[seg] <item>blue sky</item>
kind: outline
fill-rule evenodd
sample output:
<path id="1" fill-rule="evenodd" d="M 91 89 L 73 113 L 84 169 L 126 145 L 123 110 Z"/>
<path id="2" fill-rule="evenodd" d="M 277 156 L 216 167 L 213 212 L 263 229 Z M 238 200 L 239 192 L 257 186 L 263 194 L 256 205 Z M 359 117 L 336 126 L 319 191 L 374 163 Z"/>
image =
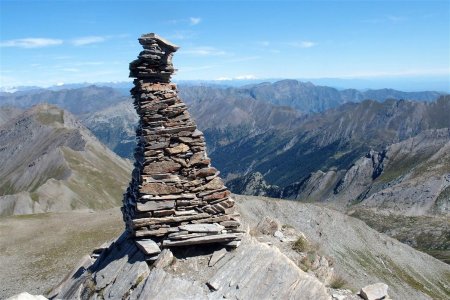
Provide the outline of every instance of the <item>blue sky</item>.
<path id="1" fill-rule="evenodd" d="M 175 67 L 179 69 L 175 80 L 195 79 L 210 80 L 284 78 L 330 78 L 361 79 L 382 81 L 389 85 L 390 80 L 441 82 L 442 89 L 450 90 L 450 1 L 227 1 L 10 1 L 0 0 L 0 86 L 29 85 L 47 86 L 62 83 L 119 81 L 128 80 L 128 64 L 141 51 L 137 39 L 142 33 L 155 32 L 182 47 L 174 56 Z"/>

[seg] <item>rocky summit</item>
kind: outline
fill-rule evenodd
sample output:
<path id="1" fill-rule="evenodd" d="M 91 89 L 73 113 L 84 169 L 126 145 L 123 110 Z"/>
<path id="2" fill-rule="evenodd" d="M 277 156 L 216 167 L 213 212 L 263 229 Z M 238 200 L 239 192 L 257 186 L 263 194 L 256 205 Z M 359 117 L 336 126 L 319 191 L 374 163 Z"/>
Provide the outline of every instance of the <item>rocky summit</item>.
<path id="1" fill-rule="evenodd" d="M 329 299 L 326 288 L 320 281 L 299 269 L 296 265 L 280 252 L 251 239 L 240 227 L 239 214 L 234 211 L 234 202 L 207 155 L 203 134 L 197 129 L 188 112 L 185 104 L 178 98 L 176 86 L 170 83 L 170 76 L 174 70 L 171 61 L 172 54 L 178 47 L 152 33 L 143 35 L 139 40 L 144 49 L 130 65 L 130 76 L 135 77 L 135 87 L 131 90 L 140 120 L 137 132 L 138 143 L 135 153 L 136 160 L 131 182 L 124 196 L 122 211 L 127 230 L 116 241 L 99 249 L 100 256 L 86 256 L 67 278 L 47 296 L 51 298 L 61 299 L 181 299 L 264 298 Z M 236 250 L 242 239 L 243 245 Z M 174 256 L 179 263 L 174 265 Z"/>

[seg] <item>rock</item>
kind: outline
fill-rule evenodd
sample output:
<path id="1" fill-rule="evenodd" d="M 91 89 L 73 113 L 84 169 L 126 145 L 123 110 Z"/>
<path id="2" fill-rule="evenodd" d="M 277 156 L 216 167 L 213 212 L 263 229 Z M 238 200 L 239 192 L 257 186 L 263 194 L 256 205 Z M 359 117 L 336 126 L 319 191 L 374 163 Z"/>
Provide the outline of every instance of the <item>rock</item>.
<path id="1" fill-rule="evenodd" d="M 148 165 L 143 168 L 143 173 L 146 174 L 165 173 L 169 173 L 177 171 L 181 168 L 181 165 L 175 162 L 171 161 L 162 161 L 160 162 L 155 162 Z"/>
<path id="2" fill-rule="evenodd" d="M 207 190 L 215 190 L 219 189 L 223 187 L 223 183 L 221 179 L 217 177 L 216 177 L 202 187 Z"/>
<path id="3" fill-rule="evenodd" d="M 377 283 L 363 287 L 360 291 L 359 294 L 363 299 L 368 300 L 375 300 L 384 299 L 389 297 L 387 292 L 388 290 L 388 285 L 384 283 Z"/>
<path id="4" fill-rule="evenodd" d="M 175 200 L 166 200 L 164 201 L 148 201 L 144 203 L 142 203 L 138 202 L 136 206 L 137 211 L 142 212 L 160 210 L 170 209 L 174 208 L 175 204 Z"/>
<path id="5" fill-rule="evenodd" d="M 179 278 L 172 275 L 159 268 L 153 268 L 147 279 L 142 282 L 140 286 L 137 286 L 131 295 L 130 300 L 138 299 L 178 299 L 207 300 L 208 298 L 205 294 L 202 287 L 198 283 Z"/>
<path id="6" fill-rule="evenodd" d="M 278 231 L 275 231 L 273 235 L 275 235 L 273 236 L 277 238 L 281 241 L 282 239 L 283 241 L 284 235 L 281 231 L 277 230 Z"/>
<path id="7" fill-rule="evenodd" d="M 135 286 L 138 281 L 148 276 L 150 272 L 149 268 L 147 264 L 143 259 L 143 254 L 139 252 L 131 259 L 136 262 L 131 264 L 128 262 L 122 270 L 117 274 L 114 284 L 110 285 L 103 290 L 103 297 L 106 299 L 123 299 L 125 295 L 129 294 L 130 290 Z"/>
<path id="8" fill-rule="evenodd" d="M 113 244 L 112 249 L 100 257 L 92 267 L 93 268 L 98 268 L 98 271 L 93 278 L 97 287 L 100 289 L 104 288 L 112 282 L 114 281 L 117 275 L 127 263 L 138 251 L 138 250 L 135 244 L 127 240 L 123 241 L 119 238 L 119 240 Z M 72 291 L 69 289 L 65 290 L 64 289 L 59 293 L 57 298 L 72 298 L 69 296 Z M 123 234 L 121 238 L 126 239 Z M 120 244 L 120 247 L 116 247 L 117 244 Z"/>
<path id="9" fill-rule="evenodd" d="M 188 145 L 182 143 L 174 147 L 170 148 L 166 148 L 165 151 L 172 155 L 175 154 L 184 153 L 188 151 L 190 149 Z"/>
<path id="10" fill-rule="evenodd" d="M 170 249 L 163 249 L 159 255 L 158 259 L 154 262 L 153 267 L 163 269 L 171 264 L 174 258 L 174 257 Z"/>
<path id="11" fill-rule="evenodd" d="M 203 133 L 199 130 L 197 129 L 192 133 L 192 137 L 198 137 L 203 136 Z"/>
<path id="12" fill-rule="evenodd" d="M 189 224 L 180 226 L 179 227 L 180 230 L 184 230 L 189 232 L 208 233 L 218 233 L 222 231 L 225 227 L 218 224 Z"/>
<path id="13" fill-rule="evenodd" d="M 228 242 L 222 244 L 224 245 L 224 246 L 232 248 L 236 248 L 240 246 L 241 242 L 240 240 L 235 240 L 233 241 Z"/>
<path id="14" fill-rule="evenodd" d="M 146 194 L 157 195 L 161 195 L 174 194 L 181 193 L 183 190 L 172 185 L 170 185 L 159 183 L 145 183 L 140 190 L 140 193 Z"/>
<path id="15" fill-rule="evenodd" d="M 185 240 L 176 241 L 166 240 L 163 241 L 163 247 L 180 246 L 185 246 L 199 244 L 217 243 L 220 242 L 228 242 L 237 239 L 238 239 L 242 236 L 239 234 L 234 233 L 230 234 L 226 234 L 208 235 L 200 237 L 193 238 Z"/>
<path id="16" fill-rule="evenodd" d="M 180 216 L 165 217 L 157 218 L 147 218 L 137 219 L 133 220 L 133 224 L 135 228 L 137 228 L 150 225 L 160 224 L 177 223 L 187 221 L 191 221 L 191 220 L 207 218 L 210 215 L 206 213 L 201 213 L 196 215 Z"/>
<path id="17" fill-rule="evenodd" d="M 52 299 L 61 292 L 62 288 L 66 283 L 70 281 L 72 277 L 76 274 L 81 274 L 88 270 L 88 268 L 92 266 L 93 261 L 89 255 L 84 255 L 74 268 L 72 270 L 59 284 L 50 291 L 47 295 L 50 299 Z"/>
<path id="18" fill-rule="evenodd" d="M 275 232 L 281 230 L 281 225 L 279 221 L 275 219 L 273 219 L 267 216 L 266 216 L 257 224 L 256 228 L 260 233 L 270 235 L 274 235 Z"/>
<path id="19" fill-rule="evenodd" d="M 291 261 L 279 252 L 277 248 L 268 246 L 252 240 L 246 241 L 236 250 L 234 250 L 234 256 L 223 264 L 219 263 L 217 272 L 208 280 L 208 285 L 216 291 L 211 294 L 211 299 L 219 299 L 224 296 L 228 299 L 306 299 L 325 300 L 330 298 L 323 285 L 318 280 L 302 271 Z"/>
<path id="20" fill-rule="evenodd" d="M 222 248 L 221 250 L 215 251 L 212 255 L 208 264 L 209 267 L 211 267 L 215 265 L 218 261 L 224 257 L 227 252 L 226 249 Z"/>
<path id="21" fill-rule="evenodd" d="M 19 294 L 8 298 L 5 300 L 47 300 L 47 298 L 41 295 L 32 295 L 26 292 L 23 292 Z"/>
<path id="22" fill-rule="evenodd" d="M 135 242 L 139 249 L 145 253 L 143 254 L 150 255 L 157 254 L 161 252 L 161 250 L 157 244 L 151 239 L 145 239 L 141 240 L 136 240 Z"/>
<path id="23" fill-rule="evenodd" d="M 324 285 L 315 278 L 302 271 L 275 247 L 270 247 L 256 241 L 247 236 L 240 247 L 228 253 L 223 249 L 213 254 L 207 266 L 203 255 L 195 256 L 195 251 L 188 254 L 183 258 L 183 250 L 177 253 L 182 257 L 171 264 L 171 253 L 167 248 L 160 253 L 152 268 L 148 268 L 145 255 L 136 249 L 135 243 L 130 242 L 129 238 L 120 240 L 112 245 L 89 270 L 76 276 L 71 276 L 62 288 L 62 292 L 56 295 L 54 299 L 84 299 L 81 295 L 88 295 L 93 299 L 103 298 L 110 299 L 222 299 L 301 299 L 330 300 Z"/>
<path id="24" fill-rule="evenodd" d="M 344 300 L 348 297 L 346 295 L 342 295 L 335 293 L 332 294 L 332 299 L 335 300 Z"/>
<path id="25" fill-rule="evenodd" d="M 205 168 L 198 170 L 195 174 L 196 177 L 205 177 L 213 175 L 215 175 L 217 171 L 218 170 L 212 167 L 208 167 L 210 168 Z"/>

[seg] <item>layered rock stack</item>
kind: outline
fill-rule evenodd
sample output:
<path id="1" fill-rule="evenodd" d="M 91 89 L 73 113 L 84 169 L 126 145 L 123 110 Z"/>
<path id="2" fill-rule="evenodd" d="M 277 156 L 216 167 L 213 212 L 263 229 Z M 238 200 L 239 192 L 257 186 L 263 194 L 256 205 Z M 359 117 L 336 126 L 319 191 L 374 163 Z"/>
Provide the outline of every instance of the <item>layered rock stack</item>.
<path id="1" fill-rule="evenodd" d="M 202 132 L 197 129 L 195 123 L 191 118 L 184 103 L 177 95 L 176 85 L 170 82 L 170 78 L 175 70 L 172 64 L 172 55 L 179 48 L 155 34 L 151 33 L 140 36 L 139 41 L 144 49 L 134 61 L 130 63 L 130 77 L 135 77 L 134 86 L 131 90 L 135 107 L 140 117 L 139 125 L 136 131 L 138 142 L 135 152 L 136 160 L 131 182 L 124 196 L 123 215 L 127 230 L 133 234 L 137 244 L 144 253 L 150 255 L 159 253 L 160 248 L 198 244 L 221 243 L 236 247 L 241 239 L 240 223 L 234 210 L 234 202 L 219 176 L 219 171 L 212 166 L 206 152 L 205 142 Z"/>

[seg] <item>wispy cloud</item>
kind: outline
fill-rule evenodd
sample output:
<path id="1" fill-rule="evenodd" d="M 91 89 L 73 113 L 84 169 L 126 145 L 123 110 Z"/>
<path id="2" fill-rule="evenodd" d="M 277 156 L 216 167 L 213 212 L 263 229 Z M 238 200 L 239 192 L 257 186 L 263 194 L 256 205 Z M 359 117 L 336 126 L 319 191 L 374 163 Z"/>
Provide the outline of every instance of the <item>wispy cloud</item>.
<path id="1" fill-rule="evenodd" d="M 189 18 L 190 24 L 191 25 L 198 25 L 202 20 L 201 18 L 195 17 L 191 17 Z"/>
<path id="2" fill-rule="evenodd" d="M 266 40 L 264 41 L 258 41 L 257 44 L 262 47 L 268 47 L 270 46 L 270 42 Z"/>
<path id="3" fill-rule="evenodd" d="M 183 53 L 198 56 L 223 56 L 228 54 L 227 52 L 213 47 L 204 46 L 206 47 L 196 47 L 180 51 L 180 53 Z"/>
<path id="4" fill-rule="evenodd" d="M 175 25 L 180 24 L 188 24 L 192 26 L 198 25 L 202 20 L 202 18 L 198 17 L 190 17 L 188 18 L 178 19 L 174 19 L 167 21 L 167 23 Z"/>
<path id="5" fill-rule="evenodd" d="M 235 77 L 235 79 L 240 80 L 247 80 L 256 79 L 258 78 L 254 75 L 252 74 L 249 74 L 245 75 L 240 75 Z"/>
<path id="6" fill-rule="evenodd" d="M 168 37 L 169 39 L 174 40 L 185 40 L 192 39 L 197 34 L 193 31 L 189 30 L 179 30 L 177 31 Z"/>
<path id="7" fill-rule="evenodd" d="M 87 37 L 82 37 L 74 39 L 73 39 L 69 42 L 75 46 L 82 46 L 99 43 L 106 41 L 109 38 L 105 36 L 85 36 Z"/>
<path id="8" fill-rule="evenodd" d="M 384 16 L 373 18 L 361 20 L 363 21 L 361 22 L 374 24 L 387 23 L 398 23 L 406 21 L 408 18 L 404 16 L 394 15 L 384 15 Z"/>
<path id="9" fill-rule="evenodd" d="M 81 71 L 77 68 L 62 68 L 59 70 L 66 72 L 79 72 Z"/>
<path id="10" fill-rule="evenodd" d="M 295 48 L 309 48 L 313 47 L 317 45 L 317 43 L 310 41 L 298 41 L 294 42 L 291 42 L 287 43 L 287 45 Z"/>
<path id="11" fill-rule="evenodd" d="M 249 74 L 245 75 L 239 75 L 234 77 L 230 77 L 224 76 L 219 77 L 216 79 L 215 80 L 219 81 L 223 81 L 240 80 L 251 80 L 256 79 L 258 78 L 254 75 L 252 74 Z"/>
<path id="12" fill-rule="evenodd" d="M 24 38 L 22 39 L 16 39 L 4 41 L 0 42 L 0 47 L 7 47 L 28 48 L 39 48 L 59 45 L 63 43 L 63 40 L 58 39 L 44 38 Z"/>

